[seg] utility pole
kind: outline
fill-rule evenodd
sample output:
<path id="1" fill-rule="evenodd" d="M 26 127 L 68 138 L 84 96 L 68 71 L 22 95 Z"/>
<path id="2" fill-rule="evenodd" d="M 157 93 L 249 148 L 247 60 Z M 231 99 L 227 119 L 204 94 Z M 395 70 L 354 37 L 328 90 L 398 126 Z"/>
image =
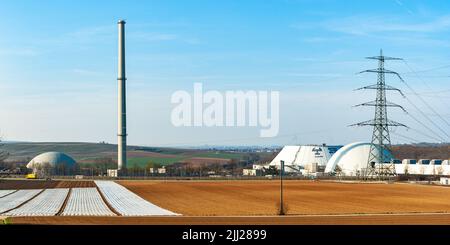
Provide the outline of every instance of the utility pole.
<path id="1" fill-rule="evenodd" d="M 279 215 L 285 215 L 284 207 L 283 192 L 283 183 L 284 165 L 284 161 L 282 160 L 279 162 L 281 163 L 280 176 L 280 206 Z"/>
<path id="2" fill-rule="evenodd" d="M 376 100 L 357 105 L 356 106 L 375 106 L 375 114 L 374 119 L 351 125 L 352 126 L 373 126 L 373 131 L 368 160 L 366 169 L 363 169 L 362 174 L 365 178 L 377 176 L 378 178 L 395 174 L 395 167 L 393 166 L 392 159 L 387 160 L 388 156 L 385 154 L 390 151 L 391 145 L 389 127 L 397 127 L 399 126 L 406 127 L 406 125 L 393 121 L 388 119 L 387 111 L 387 107 L 397 107 L 406 112 L 404 108 L 401 106 L 386 100 L 386 90 L 394 90 L 399 92 L 404 97 L 403 93 L 398 89 L 385 84 L 385 74 L 393 74 L 399 76 L 398 73 L 384 68 L 384 64 L 386 60 L 403 60 L 400 58 L 396 58 L 384 56 L 382 50 L 380 50 L 380 56 L 368 57 L 366 59 L 378 60 L 378 68 L 359 72 L 362 73 L 377 73 L 377 83 L 373 85 L 368 86 L 357 89 L 357 90 L 368 89 L 372 89 L 376 90 Z M 388 167 L 386 166 L 386 162 L 390 162 Z"/>

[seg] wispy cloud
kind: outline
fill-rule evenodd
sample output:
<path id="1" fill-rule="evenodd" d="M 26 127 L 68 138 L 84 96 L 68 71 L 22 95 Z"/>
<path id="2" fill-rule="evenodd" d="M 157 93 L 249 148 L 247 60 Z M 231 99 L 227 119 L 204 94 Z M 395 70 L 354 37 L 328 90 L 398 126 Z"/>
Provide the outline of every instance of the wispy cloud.
<path id="1" fill-rule="evenodd" d="M 40 54 L 36 49 L 28 47 L 22 47 L 18 48 L 16 47 L 12 47 L 10 48 L 6 48 L 0 49 L 0 56 L 36 56 Z"/>
<path id="2" fill-rule="evenodd" d="M 322 21 L 311 23 L 300 23 L 292 24 L 291 27 L 304 32 L 312 30 L 325 32 L 325 34 L 303 38 L 302 41 L 309 43 L 316 44 L 334 42 L 346 42 L 355 41 L 355 38 L 364 38 L 372 40 L 388 42 L 395 45 L 423 46 L 430 47 L 449 47 L 450 45 L 444 35 L 450 34 L 450 15 L 439 16 L 432 18 L 428 17 L 406 18 L 402 18 L 394 16 L 382 16 L 354 15 L 347 17 L 326 19 Z"/>
<path id="3" fill-rule="evenodd" d="M 450 28 L 450 15 L 441 16 L 432 20 L 419 22 L 417 21 L 405 21 L 395 17 L 383 16 L 354 15 L 348 17 L 335 19 L 331 19 L 315 23 L 297 23 L 290 26 L 292 27 L 301 30 L 318 28 L 340 33 L 354 35 L 365 35 L 386 32 L 399 32 L 422 33 L 432 33 L 448 31 Z M 320 41 L 321 39 L 316 39 Z"/>
<path id="4" fill-rule="evenodd" d="M 148 42 L 161 41 L 171 41 L 179 39 L 179 36 L 175 34 L 160 33 L 150 32 L 133 32 L 128 35 L 129 38 L 136 40 Z"/>
<path id="5" fill-rule="evenodd" d="M 404 3 L 400 0 L 394 0 L 396 4 L 405 10 L 408 14 L 413 15 L 414 13 L 411 9 L 404 5 Z"/>
<path id="6" fill-rule="evenodd" d="M 321 24 L 325 29 L 336 32 L 355 35 L 365 35 L 386 32 L 400 32 L 423 33 L 428 33 L 448 31 L 450 27 L 450 16 L 442 16 L 430 21 L 418 22 L 403 22 L 396 18 L 392 18 L 380 16 L 355 16 L 327 21 Z"/>
<path id="7" fill-rule="evenodd" d="M 292 72 L 289 72 L 282 74 L 286 76 L 303 77 L 324 77 L 328 78 L 337 77 L 341 77 L 342 75 L 343 74 L 331 73 L 310 73 Z"/>
<path id="8" fill-rule="evenodd" d="M 107 42 L 111 42 L 111 40 L 115 40 L 117 35 L 117 27 L 114 25 L 106 25 L 102 26 L 98 26 L 83 28 L 81 28 L 75 31 L 60 34 L 59 36 L 55 36 L 40 40 L 36 40 L 35 43 L 42 44 L 64 46 L 75 44 L 94 44 Z M 127 29 L 127 39 L 131 41 L 150 42 L 164 42 L 179 41 L 194 44 L 200 43 L 197 38 L 187 37 L 182 36 L 173 32 L 161 32 L 157 29 L 164 24 L 157 24 L 135 25 L 133 30 Z M 167 24 L 170 26 L 173 24 Z"/>
<path id="9" fill-rule="evenodd" d="M 309 43 L 316 43 L 331 42 L 340 41 L 344 39 L 341 37 L 307 37 L 309 38 L 304 38 L 303 41 Z"/>
<path id="10" fill-rule="evenodd" d="M 98 71 L 86 69 L 80 68 L 74 68 L 76 69 L 72 69 L 71 72 L 79 75 L 92 76 L 97 76 L 104 75 L 104 73 Z"/>
<path id="11" fill-rule="evenodd" d="M 67 33 L 61 38 L 65 40 L 70 39 L 77 41 L 95 41 L 104 40 L 110 38 L 114 35 L 116 30 L 114 25 L 108 25 L 106 26 L 98 26 L 86 28 L 79 29 L 79 30 Z"/>

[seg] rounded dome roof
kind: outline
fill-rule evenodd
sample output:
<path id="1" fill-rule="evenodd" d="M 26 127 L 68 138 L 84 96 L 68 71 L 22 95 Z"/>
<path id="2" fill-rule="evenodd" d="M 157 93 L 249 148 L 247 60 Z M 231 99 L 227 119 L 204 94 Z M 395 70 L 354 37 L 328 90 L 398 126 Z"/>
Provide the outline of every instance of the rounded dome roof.
<path id="1" fill-rule="evenodd" d="M 325 173 L 335 172 L 336 167 L 339 167 L 343 174 L 348 175 L 356 175 L 358 171 L 361 171 L 361 169 L 366 168 L 369 156 L 370 151 L 371 143 L 361 142 L 356 142 L 347 145 L 338 150 L 330 159 L 326 166 Z M 388 150 L 384 149 L 384 162 L 390 162 L 393 157 L 391 153 Z M 376 155 L 380 155 L 380 147 L 377 147 Z"/>
<path id="2" fill-rule="evenodd" d="M 75 165 L 76 161 L 65 153 L 57 152 L 47 152 L 39 155 L 34 158 L 27 164 L 27 168 L 31 168 L 30 169 L 38 167 L 40 165 L 46 164 L 50 164 L 51 167 L 55 167 L 59 165 L 64 165 L 67 167 L 72 167 Z"/>

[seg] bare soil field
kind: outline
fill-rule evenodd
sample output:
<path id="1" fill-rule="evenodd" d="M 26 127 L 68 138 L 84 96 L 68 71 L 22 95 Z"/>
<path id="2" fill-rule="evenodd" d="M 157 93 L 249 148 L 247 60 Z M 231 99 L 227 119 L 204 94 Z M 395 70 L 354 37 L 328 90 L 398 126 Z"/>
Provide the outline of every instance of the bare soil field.
<path id="1" fill-rule="evenodd" d="M 169 225 L 184 224 L 192 225 L 213 224 L 234 224 L 238 225 L 261 224 L 368 224 L 450 224 L 450 188 L 437 186 L 397 183 L 393 184 L 373 183 L 342 183 L 327 181 L 306 181 L 290 180 L 285 182 L 285 201 L 288 206 L 288 216 L 276 216 L 279 193 L 279 182 L 274 180 L 256 181 L 257 180 L 244 181 L 137 181 L 117 181 L 122 185 L 146 199 L 159 206 L 185 216 L 123 217 L 9 217 L 6 223 L 21 224 L 118 224 L 165 224 Z"/>
<path id="2" fill-rule="evenodd" d="M 404 184 L 343 183 L 320 181 L 293 181 L 285 181 L 284 198 L 288 208 L 287 213 L 291 215 L 309 215 L 362 214 L 420 213 L 450 213 L 450 188 L 435 186 Z M 266 181 L 133 181 L 118 181 L 125 187 L 151 202 L 159 206 L 177 213 L 190 216 L 260 216 L 275 215 L 278 209 L 279 191 L 279 181 Z"/>
<path id="3" fill-rule="evenodd" d="M 231 159 L 217 158 L 199 157 L 193 157 L 183 160 L 182 162 L 190 163 L 193 167 L 197 166 L 206 165 L 216 164 L 223 165 L 228 163 L 231 162 Z"/>
<path id="4" fill-rule="evenodd" d="M 88 187 L 97 187 L 93 181 L 84 181 L 66 180 L 62 181 L 58 180 L 48 180 L 50 181 L 44 180 L 10 180 L 2 179 L 0 182 L 0 190 L 15 189 L 34 189 L 57 188 L 65 188 Z"/>
<path id="5" fill-rule="evenodd" d="M 83 188 L 92 187 L 96 187 L 95 183 L 94 181 L 82 180 L 72 180 L 66 181 L 58 181 L 58 183 L 55 188 Z"/>
<path id="6" fill-rule="evenodd" d="M 302 216 L 207 216 L 185 216 L 163 217 L 66 217 L 62 216 L 46 217 L 9 217 L 7 223 L 16 224 L 30 224 L 69 225 L 73 224 L 90 225 L 330 225 L 334 224 L 349 225 L 407 225 L 411 224 L 434 225 L 450 225 L 450 214 L 412 214 L 400 215 L 393 214 L 389 215 L 341 215 L 331 216 L 333 215 L 313 216 L 308 215 Z"/>

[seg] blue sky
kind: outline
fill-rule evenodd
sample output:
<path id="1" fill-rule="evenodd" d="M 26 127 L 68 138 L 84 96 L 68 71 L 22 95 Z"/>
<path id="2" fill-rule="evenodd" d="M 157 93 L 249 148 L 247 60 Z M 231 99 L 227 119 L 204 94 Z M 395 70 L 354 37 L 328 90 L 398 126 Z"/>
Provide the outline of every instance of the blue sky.
<path id="1" fill-rule="evenodd" d="M 377 54 L 382 47 L 386 55 L 404 58 L 406 62 L 399 61 L 387 63 L 387 68 L 399 71 L 405 79 L 441 116 L 450 121 L 449 97 L 450 82 L 450 3 L 443 1 L 410 1 L 402 0 L 368 1 L 305 1 L 299 0 L 259 1 L 46 1 L 0 1 L 1 29 L 0 48 L 0 96 L 1 110 L 0 131 L 4 140 L 49 141 L 104 141 L 116 143 L 117 65 L 117 19 L 127 19 L 127 60 L 129 144 L 166 146 L 216 144 L 257 145 L 312 143 L 344 144 L 349 142 L 370 140 L 371 128 L 350 128 L 346 125 L 373 118 L 373 108 L 352 108 L 352 105 L 375 99 L 373 91 L 352 91 L 356 88 L 375 83 L 374 75 L 355 75 L 361 70 L 375 68 L 377 63 L 363 58 Z M 205 90 L 276 90 L 281 92 L 280 136 L 261 140 L 258 128 L 174 128 L 170 122 L 171 103 L 170 96 L 176 90 L 192 90 L 193 82 L 203 82 Z M 397 129 L 396 133 L 418 141 L 433 141 L 431 132 L 399 110 L 392 109 L 389 116 L 410 126 L 413 130 Z M 386 82 L 403 90 L 411 100 L 446 132 L 450 132 L 450 127 L 441 120 L 397 79 L 388 77 Z M 401 104 L 417 118 L 421 118 L 436 133 L 444 135 L 421 115 L 408 101 L 393 93 L 389 93 L 389 100 Z M 412 141 L 397 135 L 392 135 L 393 143 L 400 143 Z"/>

